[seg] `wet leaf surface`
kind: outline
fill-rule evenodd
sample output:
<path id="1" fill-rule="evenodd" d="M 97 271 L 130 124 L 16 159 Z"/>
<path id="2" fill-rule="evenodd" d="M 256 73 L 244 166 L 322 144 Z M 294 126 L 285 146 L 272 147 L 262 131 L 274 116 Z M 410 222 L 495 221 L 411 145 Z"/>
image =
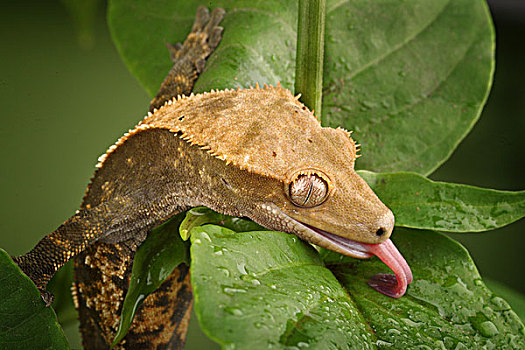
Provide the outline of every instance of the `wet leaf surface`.
<path id="1" fill-rule="evenodd" d="M 359 171 L 359 175 L 364 178 L 378 196 L 394 213 L 396 220 L 396 226 L 452 232 L 481 232 L 501 227 L 523 218 L 525 214 L 525 191 L 501 191 L 476 187 L 467 185 L 439 182 L 435 182 L 415 173 L 375 173 L 367 171 Z"/>
<path id="2" fill-rule="evenodd" d="M 266 230 L 265 228 L 248 219 L 235 217 L 218 213 L 206 207 L 197 207 L 188 210 L 184 219 L 180 225 L 179 230 L 181 236 L 183 240 L 187 240 L 189 237 L 189 233 L 193 227 L 201 226 L 207 224 L 216 224 L 226 228 L 228 228 L 237 232 L 258 231 Z"/>
<path id="3" fill-rule="evenodd" d="M 491 292 L 485 285 L 468 253 L 460 244 L 441 234 L 431 231 L 419 231 L 407 229 L 396 229 L 393 237 L 396 244 L 407 260 L 414 274 L 414 282 L 409 286 L 406 296 L 396 300 L 375 294 L 364 283 L 370 274 L 389 271 L 378 259 L 356 260 L 325 250 L 321 253 L 326 265 L 334 274 L 352 297 L 380 340 L 379 344 L 396 348 L 411 348 L 425 345 L 431 348 L 464 348 L 468 349 L 489 347 L 518 349 L 525 346 L 525 334 L 523 325 L 518 317 L 505 300 Z"/>
<path id="4" fill-rule="evenodd" d="M 330 349 L 337 345 L 343 349 L 351 349 L 358 345 L 361 349 L 372 348 L 375 338 L 355 306 L 333 274 L 325 268 L 316 251 L 309 245 L 299 243 L 298 238 L 284 233 L 265 231 L 236 233 L 228 229 L 212 225 L 207 225 L 192 229 L 192 282 L 195 298 L 195 309 L 201 326 L 208 336 L 226 347 L 264 349 L 269 348 L 304 347 Z"/>
<path id="5" fill-rule="evenodd" d="M 423 345 L 433 348 L 480 348 L 484 346 L 519 348 L 525 346 L 525 336 L 523 324 L 505 301 L 486 288 L 466 250 L 453 240 L 435 232 L 396 229 L 394 241 L 413 269 L 414 281 L 403 298 L 393 299 L 376 292 L 365 281 L 378 272 L 391 272 L 378 259 L 358 260 L 325 250 L 317 251 L 292 235 L 270 231 L 238 233 L 215 225 L 206 225 L 192 229 L 192 282 L 195 294 L 195 309 L 202 327 L 211 338 L 225 347 L 254 348 L 299 348 L 308 346 L 315 349 L 358 348 L 389 346 L 396 348 L 408 348 Z"/>

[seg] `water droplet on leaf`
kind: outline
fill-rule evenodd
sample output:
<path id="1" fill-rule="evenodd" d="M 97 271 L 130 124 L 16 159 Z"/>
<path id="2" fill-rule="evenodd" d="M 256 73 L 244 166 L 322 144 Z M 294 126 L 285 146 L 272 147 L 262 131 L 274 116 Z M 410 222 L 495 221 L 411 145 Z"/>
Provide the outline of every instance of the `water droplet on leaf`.
<path id="1" fill-rule="evenodd" d="M 228 313 L 235 316 L 241 316 L 243 315 L 243 311 L 240 308 L 236 307 L 227 307 L 223 309 Z"/>

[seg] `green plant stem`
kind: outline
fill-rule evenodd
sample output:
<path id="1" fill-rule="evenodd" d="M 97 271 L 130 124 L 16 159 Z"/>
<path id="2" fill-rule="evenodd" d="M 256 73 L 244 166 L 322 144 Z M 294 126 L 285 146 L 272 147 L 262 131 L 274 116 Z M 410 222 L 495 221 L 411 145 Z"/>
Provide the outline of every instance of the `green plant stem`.
<path id="1" fill-rule="evenodd" d="M 324 46 L 325 10 L 325 0 L 299 0 L 296 61 L 295 82 L 295 93 L 302 93 L 301 101 L 307 106 L 314 111 L 321 121 L 322 89 Z"/>

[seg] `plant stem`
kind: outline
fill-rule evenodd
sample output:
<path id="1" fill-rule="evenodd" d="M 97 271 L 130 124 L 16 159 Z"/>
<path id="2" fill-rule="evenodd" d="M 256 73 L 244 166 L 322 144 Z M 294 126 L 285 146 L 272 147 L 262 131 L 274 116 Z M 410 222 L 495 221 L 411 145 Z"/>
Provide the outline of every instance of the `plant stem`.
<path id="1" fill-rule="evenodd" d="M 296 65 L 295 78 L 295 94 L 302 93 L 301 101 L 312 110 L 313 110 L 321 122 L 322 89 L 324 46 L 325 8 L 325 0 L 299 0 L 297 40 Z"/>

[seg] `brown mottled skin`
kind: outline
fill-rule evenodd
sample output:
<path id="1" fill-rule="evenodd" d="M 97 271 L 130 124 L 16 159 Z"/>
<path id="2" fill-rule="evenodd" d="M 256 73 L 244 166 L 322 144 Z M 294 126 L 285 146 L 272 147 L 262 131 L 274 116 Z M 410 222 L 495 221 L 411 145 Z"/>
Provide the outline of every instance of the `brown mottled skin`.
<path id="1" fill-rule="evenodd" d="M 108 348 L 116 332 L 123 299 L 128 287 L 134 252 L 149 230 L 185 209 L 196 206 L 205 206 L 224 214 L 248 217 L 269 229 L 292 233 L 310 242 L 343 253 L 338 245 L 308 229 L 315 227 L 339 236 L 366 243 L 381 243 L 388 239 L 393 229 L 393 215 L 354 170 L 356 147 L 348 132 L 341 129 L 324 128 L 307 108 L 287 90 L 279 86 L 243 90 L 219 91 L 177 98 L 172 96 L 188 94 L 207 57 L 220 41 L 221 28 L 217 26 L 223 15 L 223 10 L 214 10 L 210 20 L 206 9 L 200 7 L 192 32 L 183 45 L 170 46 L 174 66 L 151 105 L 150 114 L 132 131 L 111 147 L 101 161 L 79 211 L 56 230 L 41 240 L 34 249 L 15 260 L 42 292 L 44 300 L 50 301 L 45 286 L 54 273 L 70 259 L 76 256 L 74 295 L 80 315 L 84 347 L 88 349 Z M 156 292 L 149 296 L 139 310 L 129 333 L 117 347 L 148 349 L 179 348 L 183 347 L 192 298 L 188 267 L 181 264 Z"/>

